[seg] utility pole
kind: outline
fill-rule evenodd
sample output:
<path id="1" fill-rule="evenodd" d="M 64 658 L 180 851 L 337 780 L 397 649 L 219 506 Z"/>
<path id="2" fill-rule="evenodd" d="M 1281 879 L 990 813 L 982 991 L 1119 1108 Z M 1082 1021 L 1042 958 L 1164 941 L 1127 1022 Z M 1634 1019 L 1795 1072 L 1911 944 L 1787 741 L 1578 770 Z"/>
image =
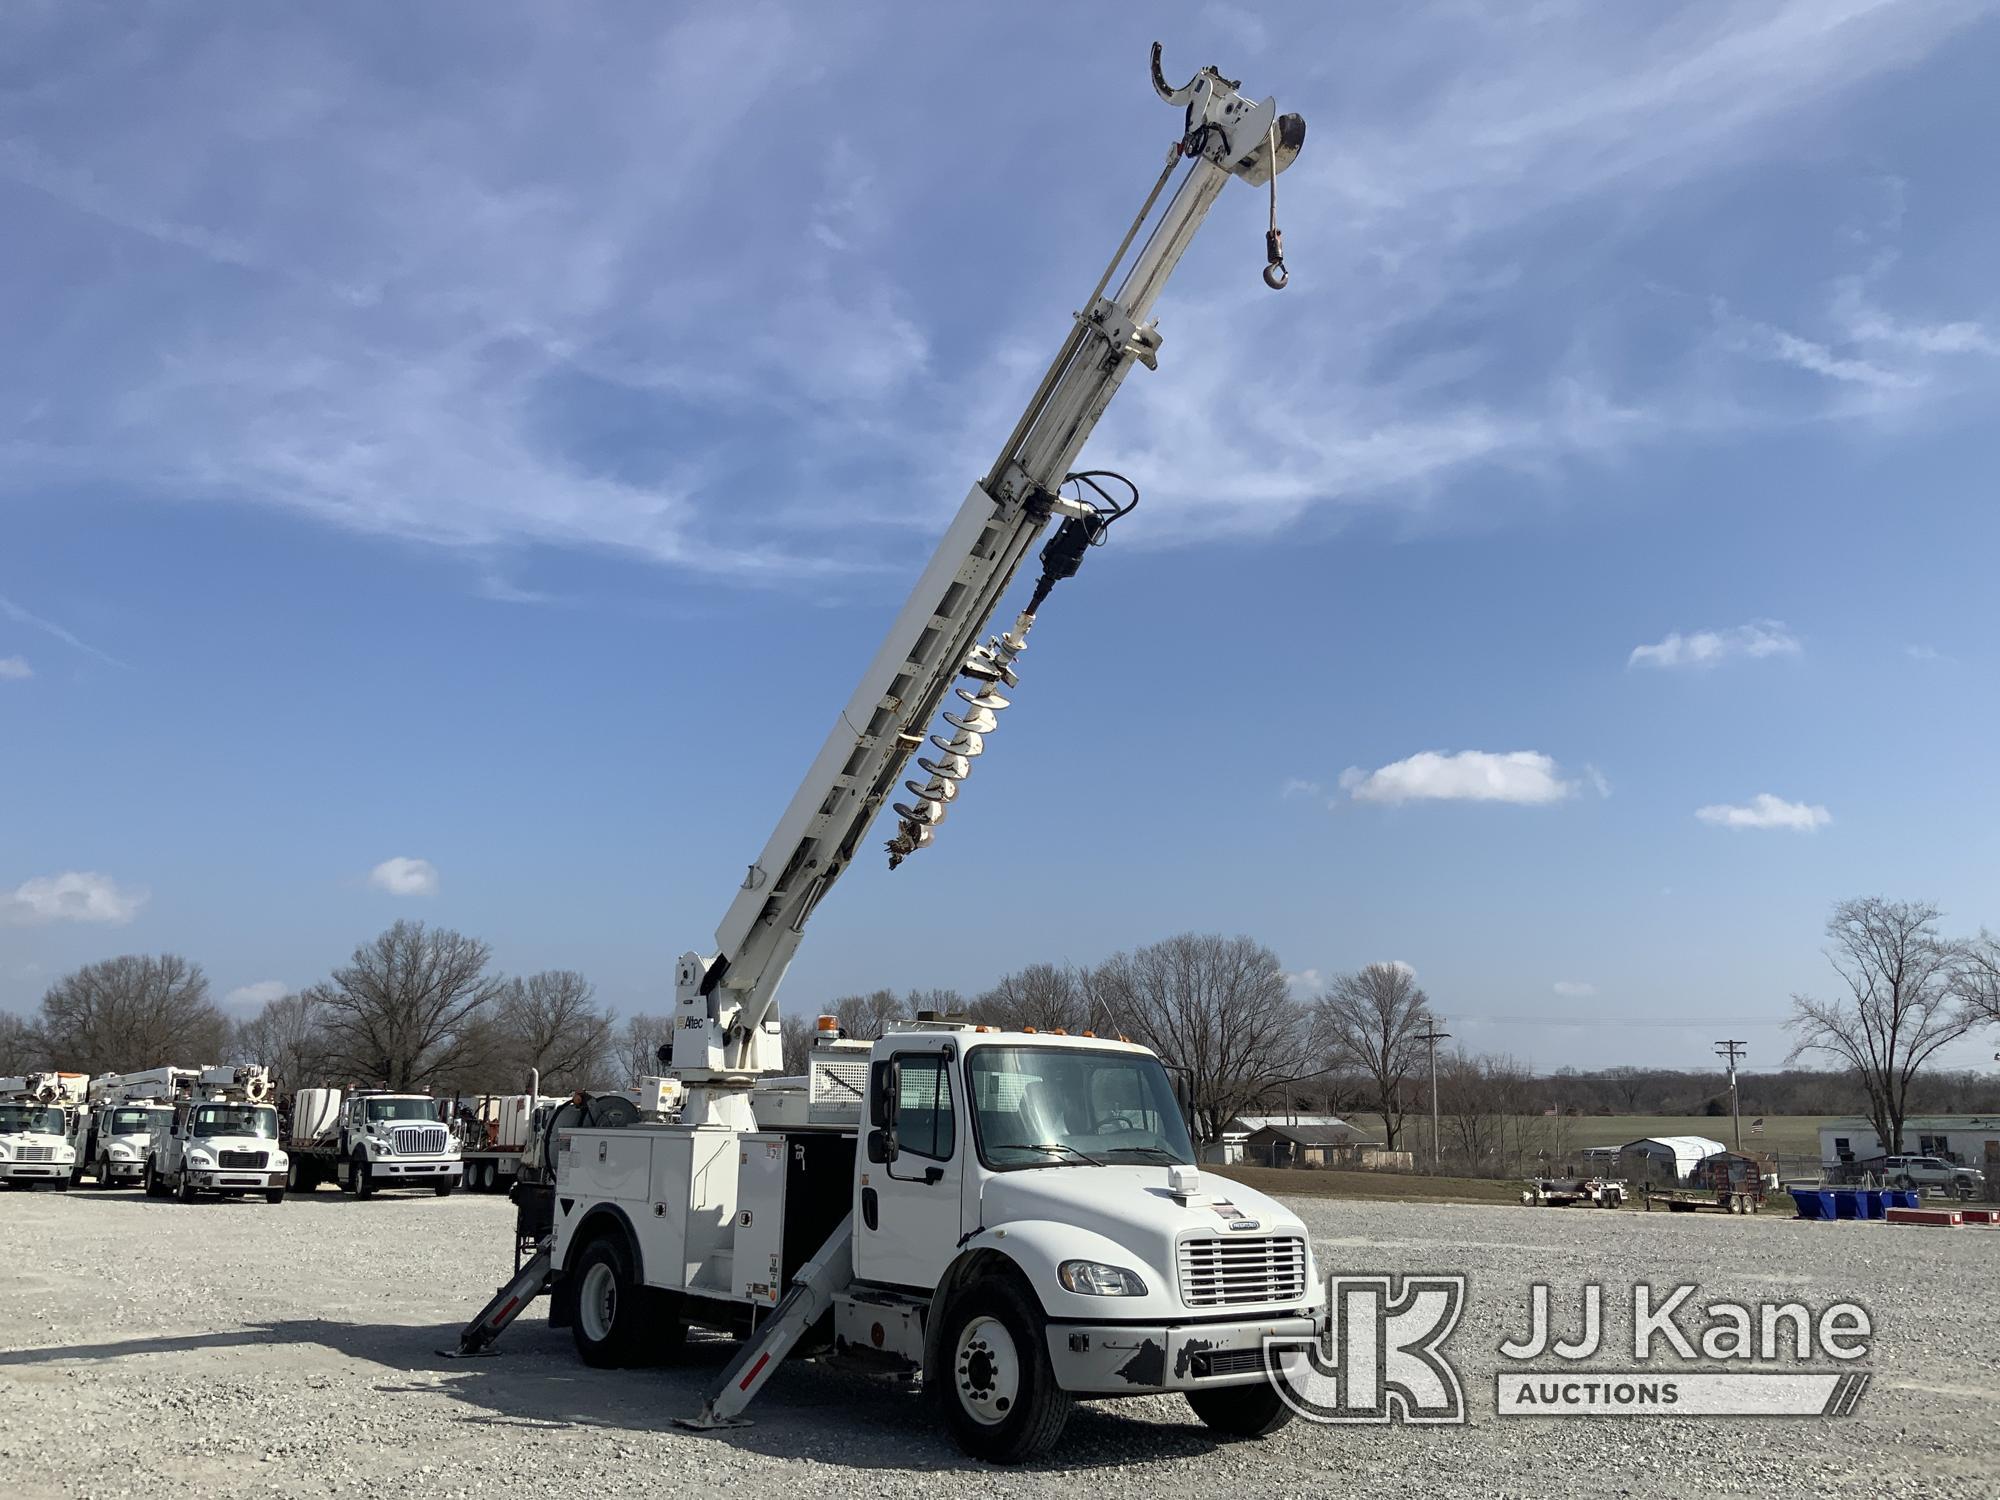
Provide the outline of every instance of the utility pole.
<path id="1" fill-rule="evenodd" d="M 1436 1029 L 1434 1023 L 1430 1029 L 1418 1034 L 1418 1039 L 1427 1043 L 1429 1049 L 1430 1097 L 1433 1132 L 1433 1160 L 1434 1172 L 1441 1164 L 1437 1086 L 1436 1045 L 1439 1040 L 1448 1038 L 1451 1034 Z"/>
<path id="2" fill-rule="evenodd" d="M 1740 1153 L 1742 1147 L 1740 1113 L 1738 1100 L 1737 1061 L 1748 1053 L 1744 1043 L 1731 1039 L 1717 1042 L 1714 1047 L 1717 1055 L 1725 1058 L 1728 1066 L 1735 1149 Z"/>

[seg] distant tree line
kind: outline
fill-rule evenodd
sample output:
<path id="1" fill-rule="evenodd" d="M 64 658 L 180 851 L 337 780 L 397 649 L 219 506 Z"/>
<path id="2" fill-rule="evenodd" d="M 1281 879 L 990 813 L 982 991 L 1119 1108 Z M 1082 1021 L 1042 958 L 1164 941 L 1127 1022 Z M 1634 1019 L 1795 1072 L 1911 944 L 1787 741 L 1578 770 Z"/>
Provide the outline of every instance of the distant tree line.
<path id="1" fill-rule="evenodd" d="M 545 1092 L 620 1086 L 661 1068 L 656 1055 L 672 1038 L 671 1014 L 638 1014 L 617 1022 L 579 972 L 557 969 L 514 978 L 493 971 L 488 945 L 452 930 L 399 921 L 319 983 L 272 1001 L 235 1025 L 211 1000 L 201 967 L 175 955 L 117 957 L 83 967 L 49 987 L 35 1020 L 0 1015 L 0 1074 L 48 1064 L 94 1073 L 215 1060 L 265 1062 L 289 1088 L 325 1083 L 458 1092 L 518 1092 L 537 1069 Z M 1406 1146 L 1407 1121 L 1432 1111 L 1428 1033 L 1438 1028 L 1432 1002 L 1407 965 L 1380 962 L 1335 977 L 1315 995 L 1296 994 L 1274 951 L 1248 937 L 1186 932 L 1091 965 L 1029 963 L 974 997 L 950 989 L 878 990 L 841 996 L 825 1006 L 847 1036 L 870 1039 L 925 1010 L 1003 1027 L 1131 1037 L 1156 1051 L 1176 1079 L 1198 1138 L 1213 1142 L 1235 1115 L 1290 1110 L 1334 1113 L 1363 1121 L 1386 1148 Z M 1792 1062 L 1812 1054 L 1835 1065 L 1741 1074 L 1740 1106 L 1748 1114 L 1865 1114 L 1895 1151 L 1909 1114 L 2000 1111 L 2000 1085 L 1978 1073 L 1936 1069 L 1936 1053 L 1977 1026 L 2000 1023 L 2000 937 L 1945 938 L 1935 907 L 1870 898 L 1839 903 L 1828 924 L 1828 957 L 1845 993 L 1831 1000 L 1794 996 Z M 1562 1121 L 1583 1114 L 1725 1114 L 1728 1082 L 1720 1071 L 1628 1067 L 1538 1073 L 1511 1056 L 1454 1050 L 1437 1054 L 1438 1149 L 1463 1166 L 1512 1165 L 1561 1147 Z M 785 1071 L 804 1071 L 816 1013 L 800 1011 L 782 1019 Z"/>

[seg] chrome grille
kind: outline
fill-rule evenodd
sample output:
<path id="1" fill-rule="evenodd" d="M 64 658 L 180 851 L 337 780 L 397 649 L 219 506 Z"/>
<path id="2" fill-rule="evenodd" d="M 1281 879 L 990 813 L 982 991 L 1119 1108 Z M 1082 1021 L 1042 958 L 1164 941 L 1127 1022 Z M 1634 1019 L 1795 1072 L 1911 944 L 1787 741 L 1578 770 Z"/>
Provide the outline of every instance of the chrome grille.
<path id="1" fill-rule="evenodd" d="M 262 1168 L 266 1166 L 268 1153 L 261 1151 L 237 1151 L 223 1150 L 218 1153 L 218 1165 L 222 1168 Z"/>
<path id="2" fill-rule="evenodd" d="M 24 1162 L 48 1162 L 54 1160 L 56 1148 L 45 1146 L 22 1146 L 17 1153 L 17 1160 Z"/>
<path id="3" fill-rule="evenodd" d="M 1178 1245 L 1178 1267 L 1182 1299 L 1190 1308 L 1266 1303 L 1301 1299 L 1305 1293 L 1306 1247 L 1302 1237 L 1240 1237 L 1185 1239 Z"/>
<path id="4" fill-rule="evenodd" d="M 1215 1351 L 1191 1355 L 1190 1370 L 1196 1379 L 1214 1378 L 1257 1373 L 1265 1368 L 1263 1351 L 1255 1348 Z"/>
<path id="5" fill-rule="evenodd" d="M 391 1133 L 391 1140 L 396 1152 L 405 1155 L 433 1155 L 443 1153 L 447 1148 L 448 1135 L 445 1126 L 434 1124 L 395 1126 Z"/>

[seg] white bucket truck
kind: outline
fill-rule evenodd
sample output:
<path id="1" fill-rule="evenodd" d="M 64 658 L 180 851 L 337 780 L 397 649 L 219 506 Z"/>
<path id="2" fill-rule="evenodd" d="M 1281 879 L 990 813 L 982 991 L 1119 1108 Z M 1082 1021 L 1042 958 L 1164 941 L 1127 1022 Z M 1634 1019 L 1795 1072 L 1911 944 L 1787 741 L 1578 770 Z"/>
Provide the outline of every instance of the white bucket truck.
<path id="1" fill-rule="evenodd" d="M 72 1138 L 75 1154 L 73 1183 L 91 1174 L 100 1190 L 142 1182 L 156 1126 L 171 1126 L 175 1102 L 190 1098 L 200 1076 L 198 1070 L 168 1066 L 126 1074 L 101 1074 L 90 1081 L 85 1109 L 78 1112 Z"/>
<path id="2" fill-rule="evenodd" d="M 1135 366 L 1155 367 L 1162 340 L 1151 307 L 1230 177 L 1270 191 L 1266 283 L 1285 284 L 1274 180 L 1300 150 L 1305 125 L 1207 67 L 1180 89 L 1168 87 L 1154 48 L 1153 85 L 1179 115 L 1166 167 L 987 475 L 975 483 L 717 929 L 715 949 L 679 958 L 672 1062 L 687 1091 L 678 1122 L 605 1127 L 554 1117 L 554 1184 L 517 1188 L 518 1235 L 541 1216 L 542 1246 L 463 1333 L 457 1353 L 480 1353 L 541 1289 L 587 1363 L 622 1365 L 673 1349 L 692 1323 L 745 1337 L 691 1426 L 730 1424 L 802 1339 L 877 1370 L 919 1375 L 960 1446 L 978 1457 L 1010 1463 L 1050 1449 L 1075 1398 L 1183 1392 L 1200 1421 L 1230 1435 L 1260 1436 L 1291 1415 L 1271 1371 L 1273 1344 L 1308 1344 L 1327 1315 L 1302 1221 L 1273 1200 L 1230 1181 L 1203 1182 L 1165 1066 L 1125 1038 L 1000 1032 L 947 1017 L 924 1017 L 866 1046 L 832 1041 L 811 1050 L 804 1080 L 781 1080 L 776 990 L 812 916 L 887 806 L 896 817 L 890 868 L 927 849 L 1006 708 L 1037 611 L 1139 497 L 1123 476 L 1073 467 L 1098 417 Z M 1035 540 L 1053 523 L 1036 586 L 1009 628 L 979 641 Z M 1111 281 L 1181 163 L 1188 169 L 1114 292 Z M 966 913 L 967 931 L 990 941 L 1012 914 Z"/>
<path id="3" fill-rule="evenodd" d="M 464 1168 L 460 1150 L 443 1115 L 442 1102 L 430 1096 L 377 1090 L 340 1091 L 333 1088 L 300 1089 L 293 1099 L 288 1140 L 292 1190 L 311 1191 L 328 1181 L 359 1198 L 369 1198 L 379 1189 L 398 1187 L 430 1188 L 438 1197 L 447 1196 L 461 1184 Z"/>
<path id="4" fill-rule="evenodd" d="M 65 1191 L 70 1186 L 76 1155 L 70 1136 L 74 1112 L 80 1108 L 90 1079 L 84 1074 L 47 1071 L 0 1079 L 0 1187 L 48 1182 Z"/>
<path id="5" fill-rule="evenodd" d="M 271 1204 L 282 1201 L 289 1163 L 279 1138 L 279 1122 L 268 1072 L 260 1066 L 207 1067 L 198 1071 L 192 1094 L 176 1104 L 171 1115 L 155 1121 L 143 1182 L 149 1196 L 172 1196 L 187 1204 L 206 1191 L 225 1196 L 260 1192 Z"/>

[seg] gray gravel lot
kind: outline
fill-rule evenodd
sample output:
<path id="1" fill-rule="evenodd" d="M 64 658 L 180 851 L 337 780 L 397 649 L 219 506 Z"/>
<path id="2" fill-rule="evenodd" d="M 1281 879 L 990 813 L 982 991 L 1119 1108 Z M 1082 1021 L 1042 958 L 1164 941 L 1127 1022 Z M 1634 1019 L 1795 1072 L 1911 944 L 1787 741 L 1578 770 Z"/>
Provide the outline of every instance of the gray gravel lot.
<path id="1" fill-rule="evenodd" d="M 726 1486 L 732 1496 L 969 1495 L 1228 1493 L 1262 1496 L 2000 1495 L 2000 1233 L 1702 1216 L 1300 1200 L 1324 1269 L 1466 1271 L 1471 1304 L 1449 1347 L 1467 1378 L 1473 1425 L 1452 1429 L 1290 1427 L 1262 1444 L 1218 1445 L 1175 1398 L 1092 1404 L 1078 1410 L 1055 1462 L 1010 1472 L 968 1464 L 908 1395 L 858 1377 L 800 1365 L 779 1371 L 742 1430 L 704 1437 L 670 1427 L 726 1359 L 730 1345 L 701 1339 L 677 1368 L 626 1372 L 587 1371 L 536 1309 L 506 1336 L 501 1358 L 455 1364 L 435 1357 L 508 1271 L 511 1210 L 501 1199 L 387 1196 L 364 1204 L 323 1193 L 276 1206 L 247 1202 L 182 1205 L 89 1190 L 0 1194 L 0 1491 L 17 1496 L 416 1494 L 674 1495 Z M 1547 1278 L 1562 1296 L 1588 1278 L 1628 1287 L 1632 1280 L 1700 1282 L 1704 1298 L 1859 1299 L 1876 1317 L 1872 1388 L 1852 1419 L 1496 1419 L 1497 1343 L 1524 1330 L 1526 1286 Z"/>

